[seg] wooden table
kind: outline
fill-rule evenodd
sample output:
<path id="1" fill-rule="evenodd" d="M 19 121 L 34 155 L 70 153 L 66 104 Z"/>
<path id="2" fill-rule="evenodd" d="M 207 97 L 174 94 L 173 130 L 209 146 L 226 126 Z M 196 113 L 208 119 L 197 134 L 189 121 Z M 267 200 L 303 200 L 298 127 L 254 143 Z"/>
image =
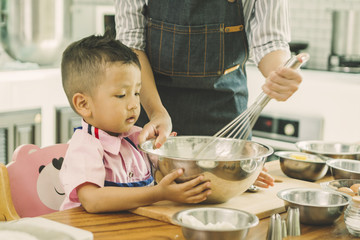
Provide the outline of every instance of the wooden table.
<path id="1" fill-rule="evenodd" d="M 173 239 L 180 240 L 184 240 L 180 227 L 163 222 L 138 215 L 128 212 L 124 212 L 104 214 L 89 214 L 81 207 L 72 209 L 54 213 L 42 216 L 42 217 L 59 222 L 90 231 L 94 234 L 94 240 L 115 240 L 119 239 L 124 240 L 146 239 L 157 240 Z M 316 240 L 323 239 L 360 239 L 350 236 L 346 228 L 342 217 L 334 225 L 328 226 L 313 226 L 301 225 L 301 231 L 302 235 L 298 237 L 288 237 L 289 240 L 296 239 Z M 250 230 L 246 240 L 265 240 L 269 223 L 269 218 L 260 220 L 259 224 Z"/>
<path id="2" fill-rule="evenodd" d="M 145 239 L 159 240 L 166 239 L 184 240 L 180 227 L 175 225 L 131 213 L 127 211 L 115 213 L 97 214 L 89 214 L 81 207 L 76 208 L 44 215 L 42 217 L 76 227 L 93 232 L 95 240 L 111 240 L 120 239 L 124 240 Z M 324 239 L 328 240 L 333 239 L 359 239 L 352 236 L 347 230 L 342 216 L 336 223 L 330 226 L 319 226 L 301 225 L 301 236 L 295 237 L 289 237 L 285 239 L 301 239 L 312 240 Z M 269 224 L 269 218 L 265 218 L 260 220 L 259 224 L 250 230 L 246 240 L 265 240 Z M 267 164 L 270 174 L 282 174 L 276 162 Z M 332 180 L 331 176 L 326 176 L 322 181 Z M 282 213 L 282 217 L 285 217 L 286 213 Z"/>

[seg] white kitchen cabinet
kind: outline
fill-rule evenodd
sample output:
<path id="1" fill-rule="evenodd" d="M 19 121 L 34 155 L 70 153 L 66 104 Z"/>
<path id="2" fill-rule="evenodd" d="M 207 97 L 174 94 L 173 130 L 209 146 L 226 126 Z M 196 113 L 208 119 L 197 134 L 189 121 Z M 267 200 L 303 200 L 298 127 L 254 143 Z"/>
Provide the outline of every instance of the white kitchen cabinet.
<path id="1" fill-rule="evenodd" d="M 41 109 L 31 109 L 27 110 L 8 112 L 0 112 L 0 163 L 6 164 L 11 161 L 12 154 L 15 149 L 19 146 L 23 144 L 30 144 L 41 145 Z"/>
<path id="2" fill-rule="evenodd" d="M 65 94 L 62 87 L 60 68 L 52 68 L 50 69 L 22 70 L 16 71 L 0 71 L 0 112 L 20 111 L 32 109 L 41 109 L 41 146 L 45 146 L 55 144 L 56 136 L 56 107 L 68 107 L 69 105 Z"/>
<path id="3" fill-rule="evenodd" d="M 56 109 L 56 142 L 59 143 L 64 143 L 68 142 L 73 134 L 74 130 L 74 128 L 80 127 L 81 125 L 81 117 L 73 111 L 71 107 L 60 107 Z"/>

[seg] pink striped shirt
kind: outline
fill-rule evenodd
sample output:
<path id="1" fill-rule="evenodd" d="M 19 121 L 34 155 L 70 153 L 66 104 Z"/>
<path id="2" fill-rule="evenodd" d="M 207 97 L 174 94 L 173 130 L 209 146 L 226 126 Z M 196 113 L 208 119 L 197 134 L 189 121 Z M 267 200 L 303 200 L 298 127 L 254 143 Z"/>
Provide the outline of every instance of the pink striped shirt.
<path id="1" fill-rule="evenodd" d="M 145 154 L 140 152 L 132 146 L 132 144 L 124 138 L 127 137 L 136 145 L 138 144 L 138 138 L 141 128 L 134 126 L 129 132 L 121 134 L 118 136 L 112 136 L 107 133 L 88 124 L 82 120 L 82 128 L 75 131 L 69 143 L 69 147 L 65 156 L 63 164 L 60 173 L 60 180 L 63 185 L 66 197 L 59 210 L 63 210 L 75 207 L 80 206 L 76 188 L 82 184 L 87 182 L 92 183 L 100 187 L 104 187 L 104 182 L 108 181 L 120 183 L 125 183 L 142 181 L 148 179 L 151 175 L 151 169 L 150 164 Z M 91 130 L 91 135 L 87 132 Z"/>

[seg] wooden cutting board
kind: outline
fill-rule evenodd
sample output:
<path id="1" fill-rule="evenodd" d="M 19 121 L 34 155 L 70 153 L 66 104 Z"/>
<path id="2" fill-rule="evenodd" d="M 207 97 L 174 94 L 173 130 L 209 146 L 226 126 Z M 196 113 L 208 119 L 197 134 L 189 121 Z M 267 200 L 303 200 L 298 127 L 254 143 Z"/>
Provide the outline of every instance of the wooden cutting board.
<path id="1" fill-rule="evenodd" d="M 280 169 L 279 161 L 274 161 L 266 164 L 268 171 L 277 181 L 274 187 L 266 188 L 268 189 L 262 188 L 258 192 L 254 193 L 245 192 L 234 197 L 225 203 L 217 204 L 183 204 L 166 201 L 159 202 L 152 205 L 138 208 L 130 211 L 136 214 L 167 222 L 172 223 L 171 218 L 178 211 L 190 208 L 199 207 L 222 207 L 243 210 L 255 214 L 260 219 L 268 217 L 276 213 L 280 213 L 285 211 L 284 202 L 276 196 L 277 192 L 284 189 L 300 187 L 309 188 L 320 188 L 320 184 L 290 178 L 284 175 Z"/>

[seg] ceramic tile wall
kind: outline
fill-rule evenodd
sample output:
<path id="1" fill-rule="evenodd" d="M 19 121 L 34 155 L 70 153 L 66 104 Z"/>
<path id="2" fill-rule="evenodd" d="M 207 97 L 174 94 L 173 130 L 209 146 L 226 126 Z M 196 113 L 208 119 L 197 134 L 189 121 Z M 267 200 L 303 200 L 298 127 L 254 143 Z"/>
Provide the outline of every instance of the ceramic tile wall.
<path id="1" fill-rule="evenodd" d="M 360 10 L 360 0 L 289 0 L 290 14 L 290 20 L 292 35 L 292 41 L 297 42 L 308 42 L 309 46 L 306 51 L 311 54 L 311 58 L 307 65 L 308 68 L 326 70 L 327 66 L 328 57 L 331 51 L 331 43 L 332 19 L 331 12 L 333 9 L 340 10 L 347 9 Z"/>

